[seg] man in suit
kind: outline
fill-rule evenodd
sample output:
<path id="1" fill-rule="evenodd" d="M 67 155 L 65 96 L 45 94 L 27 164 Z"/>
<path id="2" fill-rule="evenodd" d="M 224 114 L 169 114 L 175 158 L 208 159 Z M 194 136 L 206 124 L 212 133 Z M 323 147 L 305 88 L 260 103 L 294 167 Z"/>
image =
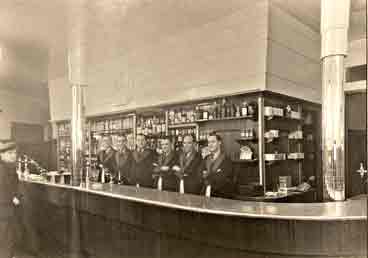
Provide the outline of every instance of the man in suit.
<path id="1" fill-rule="evenodd" d="M 201 154 L 198 153 L 195 148 L 194 137 L 193 135 L 185 135 L 183 141 L 183 146 L 182 151 L 179 156 L 178 164 L 173 167 L 179 183 L 182 178 L 184 181 L 184 192 L 186 193 L 199 194 L 201 189 L 201 179 L 199 173 L 199 168 L 201 164 L 202 160 Z M 180 187 L 178 184 L 177 188 L 178 192 Z"/>
<path id="2" fill-rule="evenodd" d="M 8 142 L 4 144 L 1 144 L 0 149 L 0 220 L 0 257 L 9 258 L 13 257 L 15 249 L 16 239 L 15 229 L 16 225 L 16 212 L 15 207 L 20 204 L 20 195 L 18 192 L 18 177 L 16 171 L 16 146 L 14 142 Z"/>
<path id="3" fill-rule="evenodd" d="M 132 184 L 130 176 L 130 172 L 132 164 L 132 159 L 133 159 L 131 151 L 128 149 L 127 144 L 127 140 L 125 135 L 121 135 L 117 137 L 116 146 L 115 160 L 117 175 L 118 173 L 118 178 L 119 183 L 124 184 Z"/>
<path id="4" fill-rule="evenodd" d="M 234 195 L 233 171 L 231 158 L 227 157 L 222 147 L 222 140 L 221 136 L 215 133 L 211 133 L 207 138 L 208 142 L 208 147 L 210 154 L 206 156 L 202 163 L 202 169 L 201 167 L 203 181 L 202 182 L 202 194 L 210 193 L 210 195 L 216 197 L 230 198 Z"/>
<path id="5" fill-rule="evenodd" d="M 166 137 L 161 139 L 161 143 L 162 153 L 158 157 L 156 165 L 158 165 L 154 168 L 155 180 L 155 186 L 157 187 L 160 176 L 162 177 L 162 183 L 163 181 L 162 189 L 169 191 L 177 191 L 177 179 L 172 168 L 176 164 L 178 163 L 178 154 L 174 151 L 172 143 L 170 138 Z"/>
<path id="6" fill-rule="evenodd" d="M 133 185 L 141 186 L 146 187 L 153 187 L 153 177 L 152 179 L 153 164 L 156 160 L 156 156 L 154 152 L 146 147 L 146 137 L 142 134 L 138 134 L 136 138 L 136 148 L 131 155 L 133 156 L 131 169 L 130 172 L 130 180 Z"/>
<path id="7" fill-rule="evenodd" d="M 117 168 L 115 157 L 116 156 L 116 152 L 112 146 L 112 141 L 111 136 L 104 135 L 101 140 L 100 151 L 97 156 L 97 162 L 99 166 L 101 166 L 102 165 L 105 170 L 105 178 L 106 178 L 106 173 L 109 173 L 112 178 L 117 178 L 118 176 L 116 168 Z M 100 167 L 100 170 L 98 180 L 101 181 L 102 168 Z M 106 179 L 105 180 L 107 183 Z"/>

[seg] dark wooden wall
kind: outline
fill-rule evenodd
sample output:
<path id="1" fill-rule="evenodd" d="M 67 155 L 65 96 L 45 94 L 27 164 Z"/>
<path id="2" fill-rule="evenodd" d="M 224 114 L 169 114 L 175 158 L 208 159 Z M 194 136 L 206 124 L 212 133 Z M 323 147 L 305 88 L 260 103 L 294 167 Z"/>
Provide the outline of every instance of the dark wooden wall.
<path id="1" fill-rule="evenodd" d="M 345 100 L 346 108 L 345 112 L 346 114 L 346 163 L 345 167 L 346 185 L 346 195 L 348 198 L 359 194 L 366 193 L 367 189 L 366 183 L 367 178 L 366 176 L 363 180 L 360 175 L 355 171 L 359 169 L 361 161 L 364 165 L 364 168 L 367 168 L 367 119 L 367 112 L 366 93 L 356 93 L 347 95 Z"/>

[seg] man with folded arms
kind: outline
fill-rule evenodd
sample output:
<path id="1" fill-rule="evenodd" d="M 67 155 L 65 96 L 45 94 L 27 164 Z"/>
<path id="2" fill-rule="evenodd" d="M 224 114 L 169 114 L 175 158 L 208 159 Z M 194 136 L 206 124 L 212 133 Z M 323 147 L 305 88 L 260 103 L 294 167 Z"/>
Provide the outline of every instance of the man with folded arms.
<path id="1" fill-rule="evenodd" d="M 153 187 L 153 177 L 152 179 L 153 164 L 156 160 L 156 156 L 154 152 L 148 148 L 147 148 L 145 135 L 141 134 L 138 134 L 136 140 L 136 147 L 132 154 L 133 158 L 132 160 L 132 164 L 130 172 L 130 183 L 137 186 L 137 187 L 141 186 L 146 187 Z"/>
<path id="2" fill-rule="evenodd" d="M 158 157 L 157 161 L 155 164 L 154 172 L 155 184 L 154 184 L 159 190 L 176 191 L 177 189 L 177 179 L 172 168 L 178 161 L 178 157 L 177 153 L 173 149 L 172 143 L 170 138 L 166 137 L 161 140 L 162 153 Z"/>
<path id="3" fill-rule="evenodd" d="M 185 135 L 183 140 L 183 144 L 182 151 L 179 156 L 178 164 L 173 167 L 173 169 L 178 179 L 177 187 L 177 191 L 181 190 L 186 193 L 199 194 L 201 189 L 201 179 L 198 173 L 202 160 L 201 154 L 198 153 L 195 148 L 194 137 L 193 135 Z"/>
<path id="4" fill-rule="evenodd" d="M 232 198 L 235 189 L 233 179 L 233 173 L 232 162 L 230 158 L 226 156 L 222 146 L 222 140 L 221 136 L 215 133 L 211 133 L 207 138 L 208 142 L 208 147 L 210 154 L 206 156 L 202 163 L 201 167 L 202 177 L 202 189 L 201 194 L 208 196 L 228 198 Z"/>
<path id="5" fill-rule="evenodd" d="M 128 149 L 127 144 L 127 140 L 125 135 L 121 135 L 117 137 L 116 146 L 117 149 L 115 154 L 115 158 L 116 170 L 118 174 L 118 177 L 119 183 L 124 184 L 128 184 L 126 185 L 132 184 L 130 176 L 130 172 L 132 164 L 132 159 L 133 159 L 131 151 Z"/>
<path id="6" fill-rule="evenodd" d="M 105 172 L 105 179 L 106 177 L 106 172 L 110 173 L 110 179 L 116 180 L 118 176 L 117 174 L 116 167 L 116 163 L 115 156 L 116 152 L 112 146 L 112 140 L 110 136 L 106 135 L 102 137 L 100 151 L 97 156 L 97 162 L 100 167 L 100 170 L 98 178 L 99 181 L 102 181 L 102 165 Z M 106 178 L 105 181 L 106 183 Z"/>

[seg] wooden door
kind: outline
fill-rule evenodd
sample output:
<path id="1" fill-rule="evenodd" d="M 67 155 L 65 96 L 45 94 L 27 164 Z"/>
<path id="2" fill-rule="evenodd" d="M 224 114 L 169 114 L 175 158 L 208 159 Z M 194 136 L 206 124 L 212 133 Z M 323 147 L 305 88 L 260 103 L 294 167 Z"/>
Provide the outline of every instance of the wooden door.
<path id="1" fill-rule="evenodd" d="M 367 116 L 366 93 L 356 93 L 352 94 L 346 95 L 346 161 L 345 167 L 346 185 L 346 194 L 347 198 L 361 194 L 366 192 L 366 184 L 363 183 L 367 180 L 366 175 L 363 181 L 361 177 L 356 171 L 360 168 L 360 163 L 363 163 L 365 170 L 367 167 L 367 136 L 366 121 Z"/>
<path id="2" fill-rule="evenodd" d="M 367 136 L 365 130 L 348 130 L 348 147 L 347 160 L 346 173 L 347 177 L 346 180 L 346 184 L 347 198 L 361 194 L 366 192 L 366 188 L 361 177 L 359 173 L 355 172 L 360 168 L 360 163 L 364 163 L 364 168 L 367 168 L 367 152 L 366 148 Z M 365 176 L 363 180 L 368 180 Z"/>

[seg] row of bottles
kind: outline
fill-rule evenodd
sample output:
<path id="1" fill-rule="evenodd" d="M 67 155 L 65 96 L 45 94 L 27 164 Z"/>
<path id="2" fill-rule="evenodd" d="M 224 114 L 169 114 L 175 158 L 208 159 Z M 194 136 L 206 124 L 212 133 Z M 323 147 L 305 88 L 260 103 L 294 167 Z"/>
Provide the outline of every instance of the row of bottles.
<path id="1" fill-rule="evenodd" d="M 173 139 L 175 143 L 181 144 L 183 142 L 185 134 L 186 135 L 193 135 L 195 140 L 196 140 L 196 132 L 195 128 L 184 128 L 182 129 L 175 129 L 169 130 L 169 136 Z"/>
<path id="2" fill-rule="evenodd" d="M 167 135 L 166 134 L 166 126 L 165 117 L 163 116 L 151 116 L 147 117 L 140 117 L 140 119 L 137 119 L 137 134 L 142 134 L 148 136 L 155 136 L 159 137 Z"/>
<path id="3" fill-rule="evenodd" d="M 168 111 L 168 120 L 170 125 L 175 124 L 188 123 L 195 122 L 196 118 L 196 114 L 194 109 L 192 108 L 182 108 L 178 109 L 172 109 Z"/>
<path id="4" fill-rule="evenodd" d="M 133 117 L 125 117 L 127 118 L 111 119 L 104 120 L 98 121 L 91 121 L 91 131 L 104 131 L 119 130 L 123 130 L 132 129 L 134 126 L 134 121 Z"/>
<path id="5" fill-rule="evenodd" d="M 235 103 L 224 98 L 220 101 L 215 101 L 212 103 L 199 104 L 190 108 L 171 109 L 168 113 L 168 117 L 169 125 L 185 123 L 195 122 L 199 120 L 208 120 L 230 118 L 254 116 L 258 106 L 254 103 L 249 103 L 245 100 L 241 103 Z"/>
<path id="6" fill-rule="evenodd" d="M 58 135 L 61 136 L 66 135 L 70 135 L 71 130 L 71 126 L 70 123 L 59 123 L 58 126 L 57 131 L 58 129 Z"/>

